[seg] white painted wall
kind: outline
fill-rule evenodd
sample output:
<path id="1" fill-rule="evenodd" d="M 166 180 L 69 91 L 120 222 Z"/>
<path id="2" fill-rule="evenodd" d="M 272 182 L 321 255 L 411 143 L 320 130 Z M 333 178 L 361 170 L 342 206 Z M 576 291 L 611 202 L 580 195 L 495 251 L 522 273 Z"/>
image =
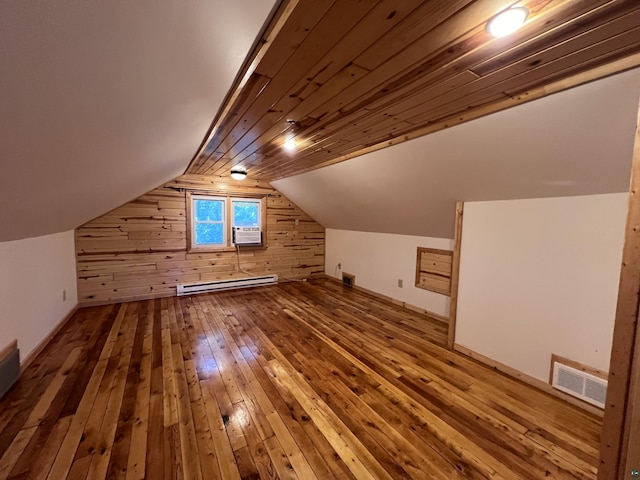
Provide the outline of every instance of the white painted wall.
<path id="1" fill-rule="evenodd" d="M 456 343 L 543 381 L 548 381 L 551 353 L 608 371 L 627 209 L 627 193 L 573 197 L 465 203 L 464 214 L 456 337 Z"/>
<path id="2" fill-rule="evenodd" d="M 77 304 L 77 286 L 76 279 L 74 231 L 65 232 L 39 237 L 0 243 L 0 349 L 17 338 L 22 360 L 52 331 Z M 66 301 L 63 301 L 63 292 L 66 288 Z"/>
<path id="3" fill-rule="evenodd" d="M 337 268 L 338 263 L 342 263 L 342 271 L 356 276 L 356 285 L 424 309 L 434 313 L 448 317 L 449 311 L 449 297 L 415 287 L 415 279 L 417 247 L 426 247 L 444 249 L 453 249 L 453 240 L 418 236 L 326 229 L 325 274 L 339 278 L 343 275 Z M 403 289 L 397 286 L 398 279 L 403 279 Z"/>

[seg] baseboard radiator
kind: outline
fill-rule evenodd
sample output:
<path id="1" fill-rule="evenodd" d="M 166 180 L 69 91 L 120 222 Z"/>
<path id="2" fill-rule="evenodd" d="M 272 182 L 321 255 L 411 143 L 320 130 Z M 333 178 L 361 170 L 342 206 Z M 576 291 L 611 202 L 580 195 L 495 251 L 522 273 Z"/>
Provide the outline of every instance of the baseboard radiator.
<path id="1" fill-rule="evenodd" d="M 176 288 L 176 294 L 179 296 L 201 293 L 235 289 L 276 284 L 278 283 L 278 275 L 263 276 L 216 281 L 187 284 L 178 284 Z"/>
<path id="2" fill-rule="evenodd" d="M 18 379 L 20 375 L 20 359 L 19 350 L 17 347 L 17 342 L 13 341 L 10 345 L 0 351 L 0 399 L 4 396 L 15 383 Z"/>

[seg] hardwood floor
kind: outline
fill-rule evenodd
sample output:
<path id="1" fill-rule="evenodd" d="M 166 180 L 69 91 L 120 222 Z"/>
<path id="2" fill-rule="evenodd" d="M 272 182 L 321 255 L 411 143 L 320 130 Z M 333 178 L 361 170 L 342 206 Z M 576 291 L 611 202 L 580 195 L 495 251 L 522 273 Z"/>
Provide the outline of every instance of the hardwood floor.
<path id="1" fill-rule="evenodd" d="M 443 324 L 388 304 L 325 279 L 189 297 L 161 299 L 81 309 L 24 374 L 20 381 L 0 403 L 0 479 L 215 479 L 438 478 L 595 478 L 601 420 L 570 405 L 443 348 L 446 332 Z"/>

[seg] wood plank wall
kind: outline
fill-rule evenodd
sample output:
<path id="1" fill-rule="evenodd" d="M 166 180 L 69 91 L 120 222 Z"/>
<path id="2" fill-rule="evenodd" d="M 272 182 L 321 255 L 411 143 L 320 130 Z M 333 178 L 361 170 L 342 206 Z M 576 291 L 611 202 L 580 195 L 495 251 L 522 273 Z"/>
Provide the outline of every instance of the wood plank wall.
<path id="1" fill-rule="evenodd" d="M 184 175 L 78 228 L 75 232 L 79 299 L 81 305 L 100 304 L 175 295 L 175 286 L 179 283 L 216 280 L 247 276 L 238 271 L 236 252 L 187 253 L 186 192 L 242 194 L 265 194 L 267 203 L 267 249 L 240 250 L 240 262 L 243 269 L 257 275 L 277 274 L 282 278 L 304 278 L 324 272 L 325 236 L 324 228 L 277 191 L 258 182 L 237 182 L 216 177 Z"/>

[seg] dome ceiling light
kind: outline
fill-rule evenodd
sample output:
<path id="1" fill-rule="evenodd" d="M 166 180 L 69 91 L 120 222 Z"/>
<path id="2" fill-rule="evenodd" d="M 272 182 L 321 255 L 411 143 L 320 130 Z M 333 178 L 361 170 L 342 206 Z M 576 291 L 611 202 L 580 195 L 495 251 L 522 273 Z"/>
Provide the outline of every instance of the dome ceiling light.
<path id="1" fill-rule="evenodd" d="M 524 24 L 529 14 L 529 10 L 527 8 L 519 6 L 521 7 L 512 7 L 502 11 L 493 17 L 487 24 L 487 31 L 493 36 L 498 38 L 503 37 L 515 32 Z"/>
<path id="2" fill-rule="evenodd" d="M 242 167 L 232 167 L 230 175 L 233 179 L 238 180 L 244 180 L 247 176 L 247 170 Z"/>

